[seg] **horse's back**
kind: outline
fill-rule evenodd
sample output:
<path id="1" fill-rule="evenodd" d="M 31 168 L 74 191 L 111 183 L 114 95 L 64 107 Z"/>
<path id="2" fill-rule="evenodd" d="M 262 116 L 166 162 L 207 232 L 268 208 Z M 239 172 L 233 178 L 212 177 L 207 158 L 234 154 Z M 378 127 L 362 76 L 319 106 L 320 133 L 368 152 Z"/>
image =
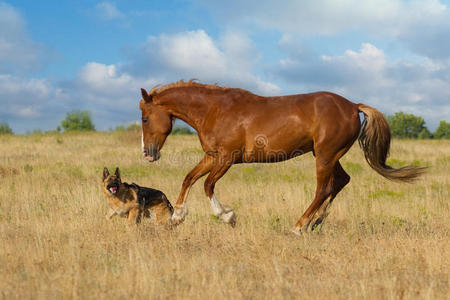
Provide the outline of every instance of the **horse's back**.
<path id="1" fill-rule="evenodd" d="M 239 91 L 233 91 L 222 98 L 223 102 L 219 100 L 215 109 L 211 110 L 212 114 L 208 121 L 204 123 L 205 127 L 201 137 L 202 144 L 206 150 L 222 148 L 229 149 L 242 149 L 245 161 L 272 161 L 271 154 L 287 153 L 283 156 L 287 159 L 312 150 L 315 143 L 319 143 L 324 139 L 348 140 L 347 135 L 351 135 L 359 129 L 358 109 L 356 105 L 342 97 L 332 93 L 322 92 L 274 97 L 263 97 Z M 260 158 L 254 158 L 255 154 L 260 154 Z"/>

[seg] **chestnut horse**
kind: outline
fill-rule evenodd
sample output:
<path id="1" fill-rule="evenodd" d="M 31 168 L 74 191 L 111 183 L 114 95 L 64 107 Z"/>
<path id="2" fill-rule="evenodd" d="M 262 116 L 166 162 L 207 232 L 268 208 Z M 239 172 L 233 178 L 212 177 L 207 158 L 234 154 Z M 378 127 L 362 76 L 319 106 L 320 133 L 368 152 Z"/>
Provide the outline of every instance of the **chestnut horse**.
<path id="1" fill-rule="evenodd" d="M 408 167 L 395 169 L 386 165 L 390 144 L 390 129 L 383 115 L 376 109 L 363 104 L 355 104 L 338 95 L 327 92 L 322 92 L 275 97 L 261 97 L 246 90 L 201 84 L 191 80 L 155 87 L 148 93 L 143 89 L 140 104 L 142 115 L 142 148 L 144 157 L 151 162 L 158 160 L 166 138 L 170 134 L 175 118 L 183 120 L 197 131 L 205 155 L 201 161 L 188 173 L 183 182 L 172 219 L 175 225 L 183 221 L 187 213 L 186 199 L 190 188 L 201 177 L 209 173 L 204 183 L 205 192 L 210 201 L 213 213 L 225 222 L 234 226 L 236 219 L 232 209 L 220 203 L 214 193 L 215 184 L 233 164 L 247 163 L 280 162 L 311 151 L 316 159 L 317 186 L 314 200 L 295 225 L 293 232 L 299 234 L 320 224 L 327 215 L 327 209 L 337 195 L 350 180 L 350 176 L 344 171 L 339 161 L 358 138 L 368 164 L 377 172 L 388 179 L 402 181 L 411 181 L 421 174 L 424 168 Z M 364 114 L 363 125 L 360 121 L 359 112 Z"/>

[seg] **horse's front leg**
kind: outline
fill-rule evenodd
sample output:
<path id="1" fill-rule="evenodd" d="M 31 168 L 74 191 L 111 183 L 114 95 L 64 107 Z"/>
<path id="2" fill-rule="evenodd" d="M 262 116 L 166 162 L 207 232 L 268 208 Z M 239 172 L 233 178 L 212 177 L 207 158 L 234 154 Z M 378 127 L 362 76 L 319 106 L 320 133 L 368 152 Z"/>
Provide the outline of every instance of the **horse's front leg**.
<path id="1" fill-rule="evenodd" d="M 236 223 L 236 217 L 234 211 L 229 207 L 220 203 L 215 196 L 214 191 L 215 184 L 228 170 L 231 166 L 231 162 L 225 161 L 214 166 L 210 172 L 204 184 L 205 192 L 210 201 L 211 208 L 215 216 L 219 217 L 223 222 L 230 224 L 233 228 Z"/>
<path id="2" fill-rule="evenodd" d="M 183 182 L 181 190 L 177 201 L 174 206 L 174 212 L 171 219 L 173 224 L 177 225 L 183 222 L 188 211 L 187 206 L 186 200 L 190 189 L 193 184 L 200 178 L 205 175 L 211 170 L 213 163 L 213 156 L 205 155 L 198 165 L 191 170 L 185 178 Z"/>

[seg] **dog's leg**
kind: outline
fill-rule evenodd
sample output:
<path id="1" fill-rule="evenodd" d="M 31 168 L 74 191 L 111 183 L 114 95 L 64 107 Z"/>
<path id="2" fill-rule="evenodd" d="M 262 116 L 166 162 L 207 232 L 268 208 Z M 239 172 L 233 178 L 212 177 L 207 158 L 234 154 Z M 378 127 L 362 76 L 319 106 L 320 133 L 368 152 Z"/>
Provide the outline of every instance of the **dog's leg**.
<path id="1" fill-rule="evenodd" d="M 116 211 L 112 208 L 111 207 L 105 217 L 107 220 L 110 220 L 113 216 L 117 214 Z"/>
<path id="2" fill-rule="evenodd" d="M 128 224 L 129 226 L 133 226 L 133 225 L 137 224 L 140 210 L 138 209 L 140 208 L 133 208 L 129 211 L 128 220 Z"/>

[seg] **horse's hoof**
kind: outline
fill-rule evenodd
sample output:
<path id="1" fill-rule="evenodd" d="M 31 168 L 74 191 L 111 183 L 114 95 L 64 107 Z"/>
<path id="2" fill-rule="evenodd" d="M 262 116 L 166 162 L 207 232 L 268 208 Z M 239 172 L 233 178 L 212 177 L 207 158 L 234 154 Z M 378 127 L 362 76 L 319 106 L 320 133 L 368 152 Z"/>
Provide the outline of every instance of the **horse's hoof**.
<path id="1" fill-rule="evenodd" d="M 232 226 L 233 227 L 235 227 L 236 223 L 236 216 L 233 210 L 231 210 L 227 212 L 220 215 L 220 219 L 224 222 Z"/>
<path id="2" fill-rule="evenodd" d="M 174 225 L 178 225 L 182 223 L 185 219 L 186 214 L 186 210 L 183 208 L 177 208 L 179 209 L 175 209 L 173 214 L 171 218 L 171 224 Z"/>
<path id="3" fill-rule="evenodd" d="M 294 227 L 291 231 L 295 236 L 299 237 L 304 236 L 307 232 L 308 234 L 308 226 L 298 226 Z"/>
<path id="4" fill-rule="evenodd" d="M 186 218 L 182 217 L 183 218 L 179 217 L 173 217 L 173 215 L 170 221 L 170 224 L 175 226 L 179 225 L 184 222 L 184 219 Z"/>
<path id="5" fill-rule="evenodd" d="M 297 237 L 301 237 L 302 236 L 302 232 L 300 228 L 298 227 L 296 227 L 292 229 L 291 232 L 293 234 Z"/>

